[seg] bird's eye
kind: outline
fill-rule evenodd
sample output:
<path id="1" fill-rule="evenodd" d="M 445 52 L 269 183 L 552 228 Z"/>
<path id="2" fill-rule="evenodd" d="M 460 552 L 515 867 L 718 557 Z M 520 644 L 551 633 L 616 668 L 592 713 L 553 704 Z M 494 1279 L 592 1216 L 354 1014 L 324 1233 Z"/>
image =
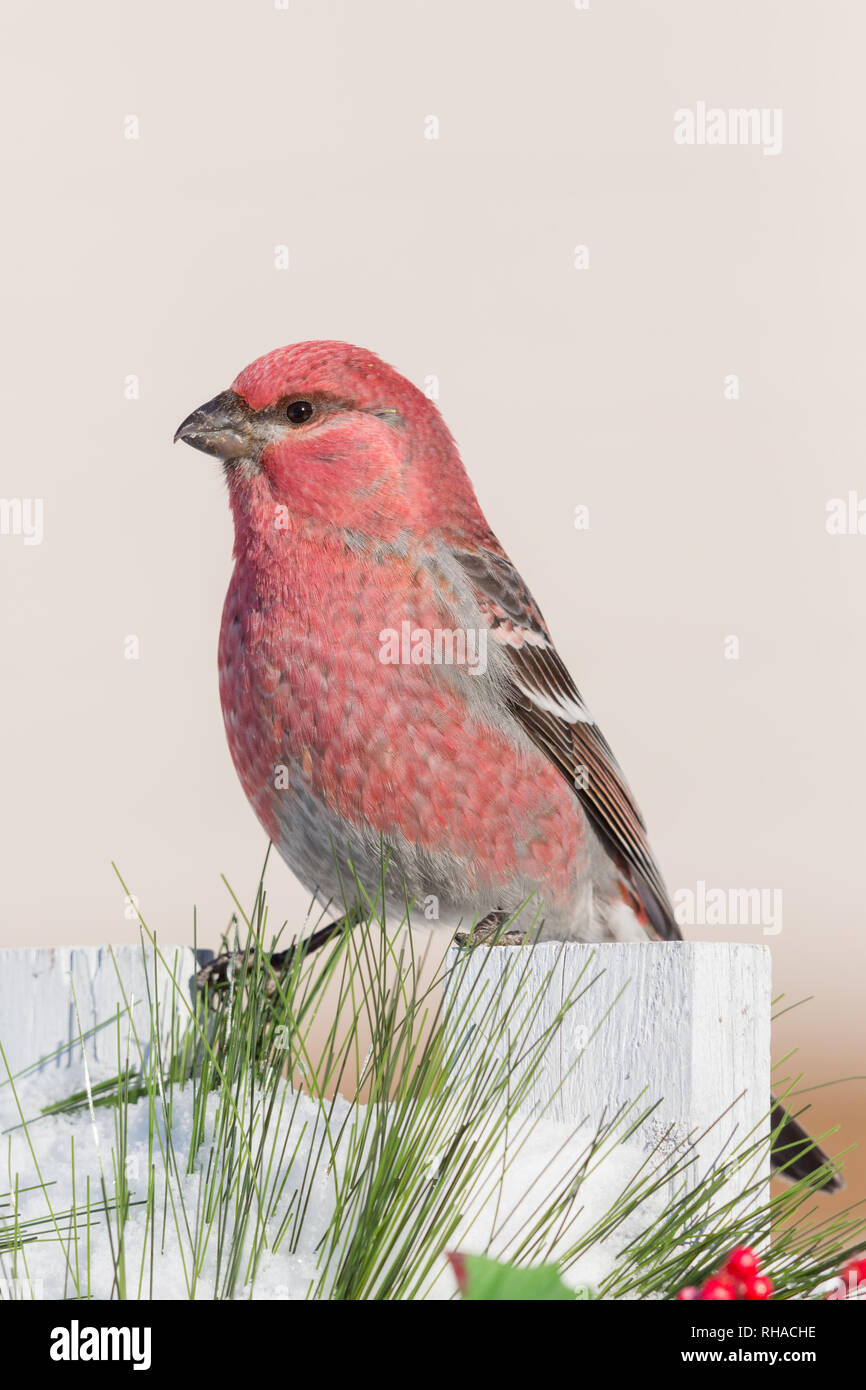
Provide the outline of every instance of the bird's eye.
<path id="1" fill-rule="evenodd" d="M 290 423 L 294 425 L 299 425 L 307 422 L 313 415 L 315 411 L 315 406 L 311 402 L 303 400 L 297 400 L 289 404 L 286 408 L 286 415 Z"/>

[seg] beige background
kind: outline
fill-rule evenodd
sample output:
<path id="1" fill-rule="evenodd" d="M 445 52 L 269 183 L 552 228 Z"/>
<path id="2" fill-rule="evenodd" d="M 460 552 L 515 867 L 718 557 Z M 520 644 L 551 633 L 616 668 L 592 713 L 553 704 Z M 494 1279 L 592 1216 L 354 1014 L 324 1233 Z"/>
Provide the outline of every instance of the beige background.
<path id="1" fill-rule="evenodd" d="M 809 1084 L 864 1071 L 863 718 L 866 537 L 826 534 L 826 502 L 866 486 L 863 458 L 863 59 L 866 11 L 859 0 L 595 0 L 582 12 L 569 0 L 287 0 L 196 0 L 71 7 L 56 1 L 4 12 L 2 108 L 5 251 L 2 260 L 3 496 L 44 498 L 44 544 L 0 535 L 4 714 L 1 945 L 134 940 L 112 857 L 163 940 L 189 939 L 195 903 L 201 939 L 214 941 L 230 910 L 220 873 L 249 901 L 266 846 L 229 765 L 218 704 L 214 648 L 230 562 L 230 519 L 217 466 L 170 442 L 176 423 L 266 349 L 306 337 L 341 337 L 375 349 L 420 384 L 431 373 L 489 518 L 534 590 L 562 650 L 638 794 L 669 886 L 781 887 L 784 930 L 767 939 L 757 927 L 692 929 L 692 935 L 771 941 L 778 991 L 815 1000 L 778 1023 L 777 1055 L 795 1045 Z M 673 112 L 697 103 L 783 108 L 783 150 L 675 146 Z M 815 1094 L 817 1123 L 844 1119 L 843 1139 L 865 1137 L 863 1082 Z M 277 913 L 297 923 L 307 902 L 279 863 L 269 877 Z M 740 400 L 723 398 L 726 374 L 740 376 Z M 289 245 L 290 270 L 274 269 L 274 247 Z M 590 507 L 590 530 L 573 529 L 578 503 Z M 589 246 L 589 269 L 573 268 L 575 245 Z M 140 399 L 123 398 L 128 374 L 140 377 Z M 724 659 L 727 636 L 740 638 L 740 660 Z M 139 117 L 140 138 L 123 138 L 127 116 Z M 426 116 L 438 116 L 440 139 L 425 139 Z M 124 658 L 127 636 L 140 639 L 140 659 Z"/>

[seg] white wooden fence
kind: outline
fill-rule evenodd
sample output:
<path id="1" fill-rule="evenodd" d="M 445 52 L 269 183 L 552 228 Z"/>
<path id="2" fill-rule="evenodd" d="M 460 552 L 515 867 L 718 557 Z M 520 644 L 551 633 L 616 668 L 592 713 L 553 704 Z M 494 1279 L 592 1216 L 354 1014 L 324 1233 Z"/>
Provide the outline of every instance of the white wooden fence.
<path id="1" fill-rule="evenodd" d="M 770 1088 L 770 958 L 766 946 L 703 943 L 568 945 L 541 942 L 531 954 L 527 968 L 539 985 L 550 975 L 533 1029 L 536 1035 L 546 1026 L 579 977 L 583 994 L 571 1012 L 532 1089 L 528 1104 L 569 1125 L 583 1124 L 586 1132 L 640 1097 L 640 1110 L 657 1101 L 658 1107 L 633 1140 L 648 1147 L 668 1134 L 668 1145 L 703 1135 L 692 1181 L 751 1132 L 766 1127 Z M 0 950 L 0 1038 L 12 1073 L 54 1053 L 43 1065 L 61 1069 L 80 1053 L 79 1036 L 121 1013 L 121 1052 L 125 1055 L 128 1020 L 123 999 L 141 1001 L 131 1008 L 141 1039 L 149 1037 L 149 998 L 159 1000 L 162 1036 L 168 1037 L 173 987 L 167 971 L 135 946 Z M 516 955 L 512 947 L 474 949 L 448 1000 L 458 1011 L 467 991 L 500 987 L 499 1008 L 506 1008 L 510 984 L 501 980 Z M 189 992 L 196 969 L 210 955 L 175 946 L 160 948 L 182 990 Z M 87 1038 L 88 1056 L 109 1063 L 119 1055 L 115 1022 Z"/>
<path id="2" fill-rule="evenodd" d="M 753 1134 L 753 1142 L 769 1132 L 770 1076 L 770 952 L 765 946 L 719 943 L 641 943 L 569 944 L 541 942 L 527 956 L 526 972 L 532 978 L 520 986 L 530 1000 L 545 981 L 544 1001 L 527 1036 L 529 1044 L 546 1029 L 562 1001 L 579 994 L 533 1084 L 527 1104 L 589 1136 L 596 1127 L 637 1101 L 633 1115 L 659 1103 L 629 1141 L 650 1151 L 656 1143 L 669 1153 L 691 1138 L 699 1157 L 683 1180 L 689 1189 L 717 1162 Z M 497 990 L 501 1008 L 507 1008 L 518 977 L 513 964 L 513 948 L 474 949 L 466 971 L 458 975 L 454 1004 L 484 983 Z M 760 1169 L 753 1163 L 726 1187 L 727 1196 L 744 1188 Z M 512 981 L 503 988 L 502 974 L 508 971 Z"/>
<path id="3" fill-rule="evenodd" d="M 44 1066 L 62 1070 L 81 1058 L 81 1037 L 98 1028 L 84 1039 L 87 1059 L 113 1065 L 119 1056 L 138 1060 L 138 1050 L 133 1041 L 126 1047 L 133 1023 L 143 1046 L 150 1037 L 150 998 L 157 1002 L 163 1043 L 168 1041 L 171 1023 L 172 996 L 178 993 L 170 975 L 191 999 L 192 979 L 197 968 L 195 952 L 189 947 L 159 945 L 159 951 L 171 971 L 166 969 L 151 949 L 127 945 L 111 947 L 9 948 L 0 950 L 0 1037 L 9 1069 L 13 1074 L 47 1057 Z M 120 1009 L 120 1053 L 115 1017 Z M 212 952 L 199 953 L 203 961 L 212 957 Z M 0 1081 L 5 1080 L 5 1069 L 0 1063 Z"/>

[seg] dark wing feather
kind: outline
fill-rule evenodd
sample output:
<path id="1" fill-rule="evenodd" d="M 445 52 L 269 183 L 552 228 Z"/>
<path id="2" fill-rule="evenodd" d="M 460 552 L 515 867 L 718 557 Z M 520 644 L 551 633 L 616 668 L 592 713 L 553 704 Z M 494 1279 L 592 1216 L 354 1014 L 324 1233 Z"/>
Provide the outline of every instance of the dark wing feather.
<path id="1" fill-rule="evenodd" d="M 534 743 L 549 757 L 575 792 L 614 856 L 622 859 L 656 932 L 667 940 L 681 937 L 661 876 L 649 847 L 645 824 L 633 796 L 607 742 L 589 714 L 577 688 L 553 644 L 543 618 L 523 580 L 507 557 L 491 549 L 455 552 L 490 626 L 492 635 L 506 647 L 511 664 L 510 709 Z"/>

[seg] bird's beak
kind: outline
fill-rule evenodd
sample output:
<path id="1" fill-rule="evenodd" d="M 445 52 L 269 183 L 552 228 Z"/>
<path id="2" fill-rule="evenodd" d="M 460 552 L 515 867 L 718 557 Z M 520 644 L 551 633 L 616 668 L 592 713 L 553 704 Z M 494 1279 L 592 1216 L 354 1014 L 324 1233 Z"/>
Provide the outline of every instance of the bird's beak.
<path id="1" fill-rule="evenodd" d="M 253 437 L 252 413 L 244 400 L 231 389 L 223 392 L 194 411 L 181 423 L 174 435 L 174 442 L 182 440 L 191 446 L 226 461 L 256 455 L 259 445 Z"/>

